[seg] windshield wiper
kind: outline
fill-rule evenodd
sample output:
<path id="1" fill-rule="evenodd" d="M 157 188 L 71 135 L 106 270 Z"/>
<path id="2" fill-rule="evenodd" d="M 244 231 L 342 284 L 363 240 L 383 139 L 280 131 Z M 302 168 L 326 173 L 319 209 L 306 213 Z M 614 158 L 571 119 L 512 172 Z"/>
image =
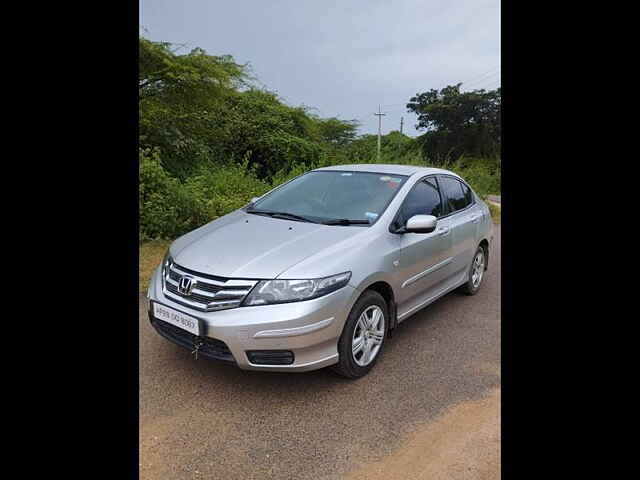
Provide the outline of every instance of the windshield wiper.
<path id="1" fill-rule="evenodd" d="M 328 225 L 344 225 L 365 224 L 370 224 L 370 221 L 365 219 L 332 219 L 321 223 Z"/>
<path id="2" fill-rule="evenodd" d="M 268 210 L 251 209 L 247 209 L 246 212 L 256 214 L 263 215 L 280 218 L 302 221 L 312 223 L 319 223 L 315 221 L 303 216 L 292 214 L 287 212 L 283 212 Z"/>

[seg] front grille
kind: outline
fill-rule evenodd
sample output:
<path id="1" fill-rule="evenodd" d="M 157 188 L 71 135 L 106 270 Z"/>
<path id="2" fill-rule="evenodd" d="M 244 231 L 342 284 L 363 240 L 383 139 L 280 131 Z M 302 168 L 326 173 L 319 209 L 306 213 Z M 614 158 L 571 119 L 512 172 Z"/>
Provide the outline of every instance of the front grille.
<path id="1" fill-rule="evenodd" d="M 176 264 L 172 263 L 164 270 L 163 291 L 166 296 L 177 303 L 202 311 L 213 311 L 238 307 L 257 282 L 257 280 L 250 280 L 230 279 L 199 273 Z M 194 283 L 192 291 L 188 294 L 181 293 L 179 287 L 180 282 L 183 277 L 190 277 Z"/>
<path id="2" fill-rule="evenodd" d="M 190 299 L 190 300 L 201 303 L 206 305 L 210 302 L 212 297 L 208 295 L 193 293 L 187 296 L 180 294 L 177 285 L 167 282 L 165 285 L 167 290 L 172 293 L 181 297 Z M 198 289 L 200 286 L 198 283 Z"/>
<path id="3" fill-rule="evenodd" d="M 202 282 L 199 281 L 197 285 L 198 285 L 198 289 L 203 290 L 209 293 L 213 293 L 214 294 L 220 291 L 223 287 L 215 285 Z M 169 278 L 177 283 L 180 281 L 183 275 L 174 270 L 170 269 L 168 273 L 169 273 Z M 168 284 L 176 289 L 174 293 L 178 294 L 178 289 L 172 284 Z M 188 274 L 192 277 L 194 275 Z M 173 290 L 171 287 L 170 289 L 172 292 Z M 223 279 L 223 281 L 227 279 Z"/>
<path id="4" fill-rule="evenodd" d="M 169 340 L 181 346 L 191 350 L 195 349 L 196 340 L 202 342 L 197 354 L 218 360 L 232 362 L 236 362 L 228 347 L 223 341 L 207 337 L 199 337 L 178 327 L 161 320 L 152 317 L 151 321 L 153 325 L 160 334 Z"/>

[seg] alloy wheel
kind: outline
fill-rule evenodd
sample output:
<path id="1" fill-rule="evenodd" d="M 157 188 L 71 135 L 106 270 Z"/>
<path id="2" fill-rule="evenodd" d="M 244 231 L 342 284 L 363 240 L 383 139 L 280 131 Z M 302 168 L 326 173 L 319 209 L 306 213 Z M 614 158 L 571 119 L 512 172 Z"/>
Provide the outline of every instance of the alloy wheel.
<path id="1" fill-rule="evenodd" d="M 357 321 L 354 331 L 352 341 L 352 352 L 355 362 L 360 366 L 365 366 L 371 363 L 378 353 L 380 349 L 384 336 L 385 320 L 383 311 L 378 305 L 371 305 L 364 310 Z"/>
<path id="2" fill-rule="evenodd" d="M 485 260 L 484 252 L 482 248 L 480 248 L 477 253 L 475 257 L 473 262 L 472 273 L 472 283 L 474 289 L 478 288 L 482 280 L 483 274 L 484 274 Z"/>

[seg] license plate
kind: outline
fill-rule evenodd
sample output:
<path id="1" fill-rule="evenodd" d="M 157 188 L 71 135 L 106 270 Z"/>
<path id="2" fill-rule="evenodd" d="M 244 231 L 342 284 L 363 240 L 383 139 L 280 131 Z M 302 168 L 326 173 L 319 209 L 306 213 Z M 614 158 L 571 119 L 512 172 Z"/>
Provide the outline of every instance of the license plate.
<path id="1" fill-rule="evenodd" d="M 195 335 L 199 335 L 199 323 L 197 319 L 165 306 L 154 302 L 153 307 L 154 316 L 159 319 L 185 330 Z"/>

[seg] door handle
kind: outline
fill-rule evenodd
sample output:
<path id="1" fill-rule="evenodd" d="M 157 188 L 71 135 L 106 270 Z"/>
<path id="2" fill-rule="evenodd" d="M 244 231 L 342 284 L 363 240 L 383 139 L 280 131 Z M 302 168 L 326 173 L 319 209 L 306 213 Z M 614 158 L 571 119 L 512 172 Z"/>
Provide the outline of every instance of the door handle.
<path id="1" fill-rule="evenodd" d="M 450 228 L 448 227 L 440 227 L 437 231 L 436 233 L 440 236 L 444 236 L 449 234 L 450 232 Z"/>
<path id="2" fill-rule="evenodd" d="M 471 217 L 471 221 L 474 223 L 478 223 L 480 220 L 481 215 L 474 215 L 472 216 Z"/>

